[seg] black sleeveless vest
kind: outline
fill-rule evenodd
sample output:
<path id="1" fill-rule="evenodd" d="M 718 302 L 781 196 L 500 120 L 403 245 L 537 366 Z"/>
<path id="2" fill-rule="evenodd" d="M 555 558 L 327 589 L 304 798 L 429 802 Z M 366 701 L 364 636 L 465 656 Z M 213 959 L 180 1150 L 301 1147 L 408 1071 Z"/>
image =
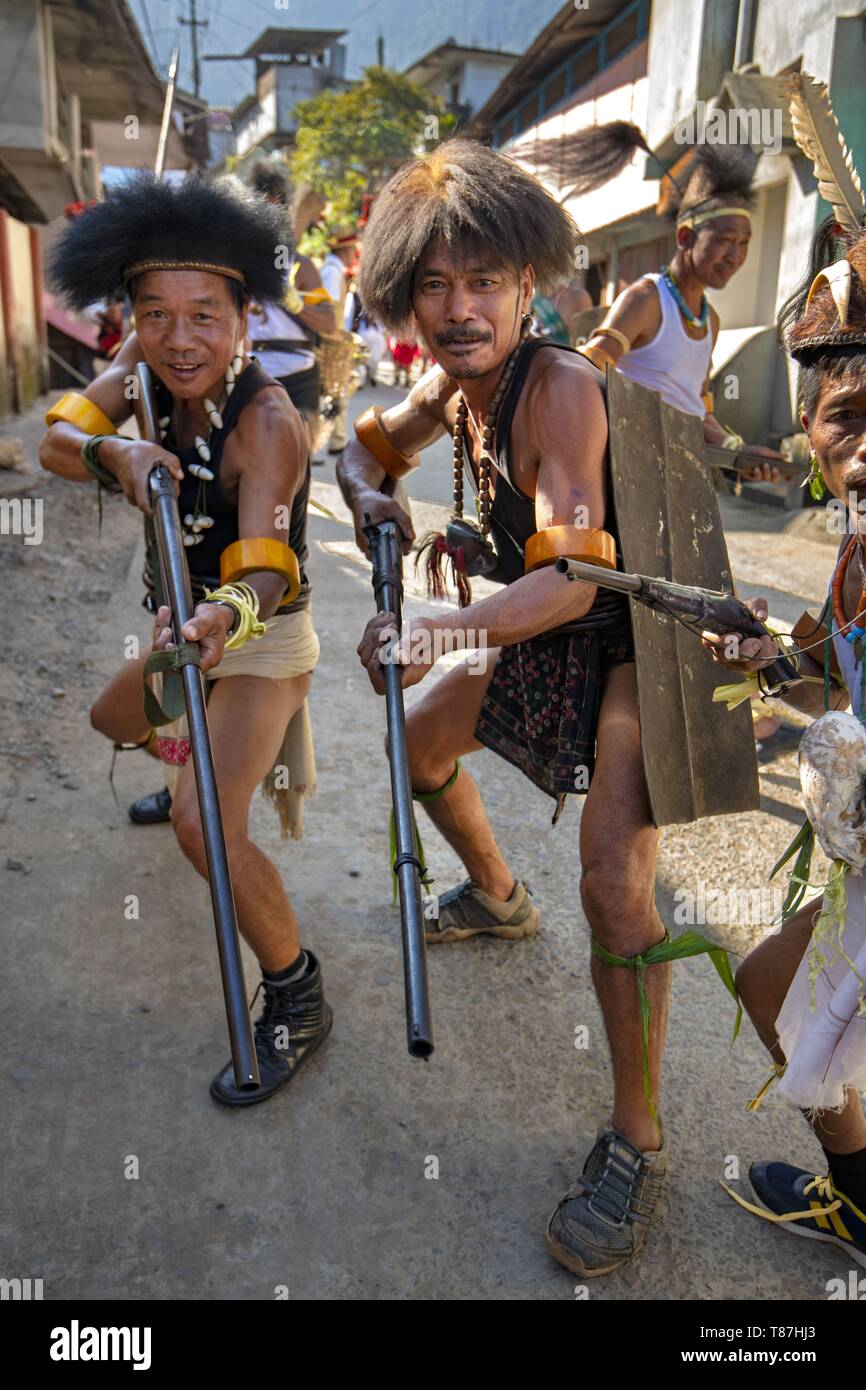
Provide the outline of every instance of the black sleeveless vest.
<path id="1" fill-rule="evenodd" d="M 509 457 L 510 436 L 517 404 L 536 353 L 541 348 L 554 349 L 558 352 L 577 352 L 573 348 L 551 343 L 547 338 L 530 337 L 524 344 L 507 390 L 498 411 L 494 443 L 495 464 L 497 476 L 491 511 L 491 532 L 499 558 L 498 570 L 492 577 L 507 585 L 524 576 L 524 553 L 526 542 L 537 530 L 534 501 L 521 491 L 513 480 Z M 622 595 L 599 588 L 592 606 L 585 616 L 551 630 L 557 633 L 585 632 L 611 626 L 628 617 L 628 600 Z M 608 475 L 604 527 L 615 538 L 618 564 L 622 562 Z M 477 483 L 464 439 L 464 468 L 472 488 L 477 492 Z M 604 393 L 604 380 L 596 370 L 593 374 Z M 575 453 L 580 449 L 580 441 L 574 441 Z"/>
<path id="2" fill-rule="evenodd" d="M 236 497 L 227 497 L 221 485 L 220 471 L 225 442 L 236 425 L 241 412 L 256 393 L 264 387 L 281 384 L 265 372 L 255 360 L 251 360 L 236 381 L 235 388 L 222 410 L 223 429 L 211 439 L 211 461 L 206 465 L 215 476 L 207 485 L 205 510 L 214 520 L 214 525 L 201 533 L 203 541 L 185 549 L 195 603 L 203 600 L 205 588 L 212 589 L 219 586 L 220 554 L 238 538 L 238 514 Z M 292 502 L 289 521 L 288 544 L 297 556 L 301 579 L 301 592 L 294 602 L 276 610 L 281 614 L 296 611 L 309 603 L 311 588 L 303 567 L 309 555 L 306 537 L 307 511 L 311 477 L 310 462 L 307 458 L 304 478 Z M 189 465 L 201 462 L 194 448 L 178 449 L 175 445 L 170 430 L 163 441 L 164 447 L 178 457 L 184 470 L 178 502 L 181 517 L 193 511 L 200 482 L 189 472 Z M 170 413 L 171 398 L 163 383 L 157 383 L 158 412 L 161 417 Z M 153 608 L 153 585 L 146 560 L 143 576 L 151 601 L 147 606 Z"/>

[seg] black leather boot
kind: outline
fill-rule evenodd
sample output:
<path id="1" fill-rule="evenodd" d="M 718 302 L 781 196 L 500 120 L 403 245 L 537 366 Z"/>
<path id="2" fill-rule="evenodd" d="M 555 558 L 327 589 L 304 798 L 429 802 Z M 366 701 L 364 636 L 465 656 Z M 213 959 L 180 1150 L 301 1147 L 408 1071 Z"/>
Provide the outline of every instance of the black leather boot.
<path id="1" fill-rule="evenodd" d="M 169 789 L 165 788 L 160 791 L 148 795 L 139 799 L 128 808 L 129 817 L 135 824 L 153 824 L 170 822 L 172 799 Z"/>
<path id="2" fill-rule="evenodd" d="M 260 1087 L 250 1090 L 241 1090 L 236 1086 L 232 1064 L 228 1063 L 211 1083 L 210 1092 L 215 1099 L 229 1106 L 248 1106 L 263 1101 L 292 1080 L 296 1073 L 329 1034 L 333 1019 L 332 1010 L 324 999 L 320 964 L 312 952 L 308 950 L 309 970 L 300 980 L 281 987 L 275 987 L 265 979 L 259 984 L 253 1003 L 260 989 L 264 991 L 264 1009 L 254 1025 L 255 1045 L 260 1071 Z"/>

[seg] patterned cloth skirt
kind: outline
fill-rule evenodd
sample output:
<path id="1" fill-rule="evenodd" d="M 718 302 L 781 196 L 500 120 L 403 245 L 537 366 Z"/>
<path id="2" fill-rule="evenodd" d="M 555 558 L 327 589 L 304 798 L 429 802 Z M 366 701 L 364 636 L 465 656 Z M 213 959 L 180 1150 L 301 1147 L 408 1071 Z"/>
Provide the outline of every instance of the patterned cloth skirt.
<path id="1" fill-rule="evenodd" d="M 559 818 L 567 794 L 585 794 L 589 788 L 595 764 L 597 722 L 604 674 L 609 668 L 635 660 L 631 628 L 627 614 L 615 626 L 576 633 L 545 634 L 502 648 L 481 707 L 474 738 L 521 770 L 538 788 L 558 801 L 553 823 Z"/>

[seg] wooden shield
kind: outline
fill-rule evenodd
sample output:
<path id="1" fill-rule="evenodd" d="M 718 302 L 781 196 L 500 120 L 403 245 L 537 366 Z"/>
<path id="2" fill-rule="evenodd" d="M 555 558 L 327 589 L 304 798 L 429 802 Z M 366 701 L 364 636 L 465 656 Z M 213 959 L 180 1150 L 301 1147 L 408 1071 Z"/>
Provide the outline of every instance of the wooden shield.
<path id="1" fill-rule="evenodd" d="M 704 816 L 753 810 L 759 806 L 757 765 L 750 705 L 746 702 L 732 711 L 711 699 L 714 688 L 735 678 L 713 663 L 698 638 L 673 619 L 638 604 L 632 604 L 643 758 L 654 820 L 660 826 L 693 821 Z M 731 570 L 716 496 L 704 454 L 701 420 L 667 405 L 657 393 L 635 383 L 613 369 L 607 372 L 607 386 L 613 499 L 625 571 L 733 593 Z"/>

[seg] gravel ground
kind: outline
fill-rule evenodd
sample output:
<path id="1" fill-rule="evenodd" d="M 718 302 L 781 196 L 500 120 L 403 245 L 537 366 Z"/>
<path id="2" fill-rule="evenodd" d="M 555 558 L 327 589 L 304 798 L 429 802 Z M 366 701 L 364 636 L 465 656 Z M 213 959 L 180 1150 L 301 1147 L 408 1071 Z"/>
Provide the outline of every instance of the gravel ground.
<path id="1" fill-rule="evenodd" d="M 86 710 L 121 660 L 125 637 L 149 633 L 140 598 L 140 518 L 121 501 L 109 501 L 99 542 L 93 491 L 44 476 L 0 480 L 43 502 L 44 541 L 31 547 L 14 535 L 0 538 L 5 623 L 0 850 L 6 967 L 1 992 L 6 1040 L 2 1065 L 4 1190 L 0 1205 L 4 1276 L 45 1278 L 45 1298 L 265 1298 L 285 1284 L 293 1298 L 574 1299 L 576 1281 L 547 1257 L 541 1236 L 549 1210 L 575 1175 L 610 1102 L 609 1066 L 601 1021 L 589 980 L 587 928 L 579 907 L 578 805 L 551 831 L 549 801 L 487 752 L 472 767 L 515 872 L 533 884 L 544 926 L 532 943 L 479 942 L 431 951 L 429 965 L 438 1050 L 428 1065 L 405 1056 L 398 918 L 390 903 L 383 709 L 357 665 L 353 647 L 373 607 L 368 571 L 349 553 L 345 528 L 315 516 L 311 521 L 316 619 L 324 651 L 311 696 L 321 784 L 302 845 L 282 843 L 264 802 L 253 808 L 254 834 L 284 873 L 306 939 L 321 956 L 336 1020 L 332 1039 L 291 1093 L 242 1115 L 220 1110 L 206 1093 L 227 1052 L 207 891 L 183 859 L 168 828 L 135 829 L 122 808 L 157 784 L 155 763 L 138 754 L 117 762 L 118 807 L 106 783 L 110 752 L 89 726 Z M 733 1008 L 706 959 L 676 966 L 664 1104 L 672 1157 L 664 1214 L 639 1264 L 589 1287 L 590 1299 L 820 1299 L 847 1263 L 829 1247 L 793 1239 L 737 1209 L 717 1181 L 731 1175 L 742 1191 L 752 1158 L 777 1156 L 811 1165 L 822 1155 L 799 1116 L 771 1098 L 755 1116 L 744 1105 L 768 1072 L 767 1060 L 748 1023 L 731 1050 Z M 791 753 L 761 772 L 762 810 L 670 830 L 662 838 L 658 885 L 660 910 L 671 927 L 683 893 L 761 890 L 769 867 L 800 823 L 796 758 Z M 788 608 L 821 599 L 833 553 L 819 540 L 782 533 L 770 509 L 728 500 L 725 513 L 735 574 L 750 585 L 771 587 Z M 705 930 L 741 953 L 769 929 L 724 919 Z M 438 890 L 457 880 L 457 861 L 431 832 L 425 841 Z M 413 491 L 442 503 L 435 461 L 436 488 L 416 477 Z M 128 894 L 140 898 L 139 921 L 123 917 Z M 31 459 L 38 426 L 18 426 Z M 573 1045 L 579 1024 L 590 1030 L 587 1049 Z M 326 466 L 316 491 L 333 502 Z"/>

